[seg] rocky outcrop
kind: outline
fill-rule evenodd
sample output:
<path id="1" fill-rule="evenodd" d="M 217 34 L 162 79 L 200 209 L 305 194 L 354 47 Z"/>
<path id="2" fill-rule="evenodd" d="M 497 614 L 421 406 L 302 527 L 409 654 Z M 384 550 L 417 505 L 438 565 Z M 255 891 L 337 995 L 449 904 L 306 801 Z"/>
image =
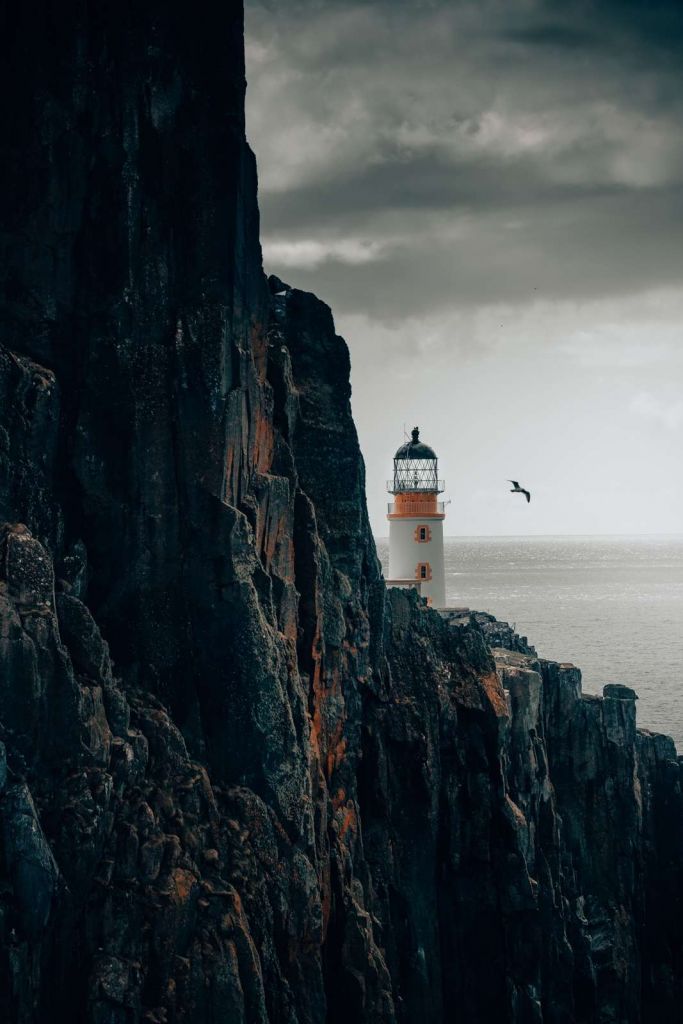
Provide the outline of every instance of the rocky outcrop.
<path id="1" fill-rule="evenodd" d="M 517 633 L 514 625 L 498 620 L 490 613 L 471 611 L 467 608 L 456 608 L 443 611 L 442 616 L 453 626 L 466 626 L 471 625 L 482 633 L 488 645 L 493 648 L 503 648 L 525 654 L 536 655 L 535 648 L 529 644 L 526 636 L 521 636 Z"/>
<path id="2" fill-rule="evenodd" d="M 511 628 L 479 613 L 439 617 L 409 592 L 385 591 L 365 510 L 364 471 L 350 410 L 349 356 L 324 303 L 261 273 L 254 161 L 245 142 L 242 14 L 233 1 L 189 11 L 175 1 L 95 6 L 37 0 L 3 13 L 0 310 L 0 1017 L 11 1022 L 320 1024 L 353 1021 L 667 1022 L 677 1020 L 683 987 L 681 770 L 671 740 L 636 731 L 634 693 L 609 686 L 601 699 L 582 696 L 578 669 L 545 662 Z"/>

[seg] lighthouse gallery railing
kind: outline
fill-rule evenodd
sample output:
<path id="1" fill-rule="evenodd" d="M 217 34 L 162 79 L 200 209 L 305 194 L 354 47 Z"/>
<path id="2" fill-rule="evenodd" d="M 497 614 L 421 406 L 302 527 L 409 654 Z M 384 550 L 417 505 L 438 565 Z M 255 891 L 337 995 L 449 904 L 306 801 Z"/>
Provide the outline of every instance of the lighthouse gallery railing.
<path id="1" fill-rule="evenodd" d="M 387 490 L 391 493 L 430 493 L 441 492 L 445 490 L 445 480 L 436 478 L 431 476 L 422 480 L 413 478 L 409 479 L 401 479 L 397 481 L 396 477 L 387 481 Z"/>

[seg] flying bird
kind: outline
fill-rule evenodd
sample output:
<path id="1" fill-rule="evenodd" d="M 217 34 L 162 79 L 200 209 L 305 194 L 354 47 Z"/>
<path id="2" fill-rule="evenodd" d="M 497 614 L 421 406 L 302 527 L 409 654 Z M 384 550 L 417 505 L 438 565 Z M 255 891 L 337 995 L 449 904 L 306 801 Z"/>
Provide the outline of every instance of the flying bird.
<path id="1" fill-rule="evenodd" d="M 530 501 L 531 495 L 529 491 L 522 488 L 518 482 L 514 480 L 509 480 L 509 482 L 513 483 L 513 488 L 511 489 L 511 493 L 523 493 L 526 497 L 527 503 L 531 502 Z"/>

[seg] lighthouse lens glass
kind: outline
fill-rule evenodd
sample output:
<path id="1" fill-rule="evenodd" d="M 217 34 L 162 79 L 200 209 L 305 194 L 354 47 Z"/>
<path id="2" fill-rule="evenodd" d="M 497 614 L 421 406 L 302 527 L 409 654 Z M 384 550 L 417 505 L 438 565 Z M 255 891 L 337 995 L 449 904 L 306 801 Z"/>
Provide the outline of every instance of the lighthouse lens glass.
<path id="1" fill-rule="evenodd" d="M 437 463 L 435 459 L 412 460 L 406 459 L 395 459 L 394 464 L 394 490 L 398 492 L 434 492 L 440 490 L 438 478 Z"/>

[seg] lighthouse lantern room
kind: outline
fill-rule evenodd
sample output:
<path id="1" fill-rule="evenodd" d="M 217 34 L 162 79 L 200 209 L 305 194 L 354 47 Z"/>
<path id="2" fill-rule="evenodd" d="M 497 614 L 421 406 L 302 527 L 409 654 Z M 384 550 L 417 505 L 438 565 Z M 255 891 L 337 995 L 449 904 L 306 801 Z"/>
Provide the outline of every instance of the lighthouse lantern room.
<path id="1" fill-rule="evenodd" d="M 438 462 L 435 451 L 419 440 L 419 428 L 412 429 L 411 440 L 403 444 L 395 454 L 393 479 L 386 486 L 395 499 L 388 506 L 389 536 L 389 585 L 394 581 L 403 585 L 414 579 L 422 595 L 433 607 L 442 608 L 446 605 L 443 539 L 444 502 L 438 502 L 438 496 L 444 489 L 444 481 L 438 479 Z"/>

